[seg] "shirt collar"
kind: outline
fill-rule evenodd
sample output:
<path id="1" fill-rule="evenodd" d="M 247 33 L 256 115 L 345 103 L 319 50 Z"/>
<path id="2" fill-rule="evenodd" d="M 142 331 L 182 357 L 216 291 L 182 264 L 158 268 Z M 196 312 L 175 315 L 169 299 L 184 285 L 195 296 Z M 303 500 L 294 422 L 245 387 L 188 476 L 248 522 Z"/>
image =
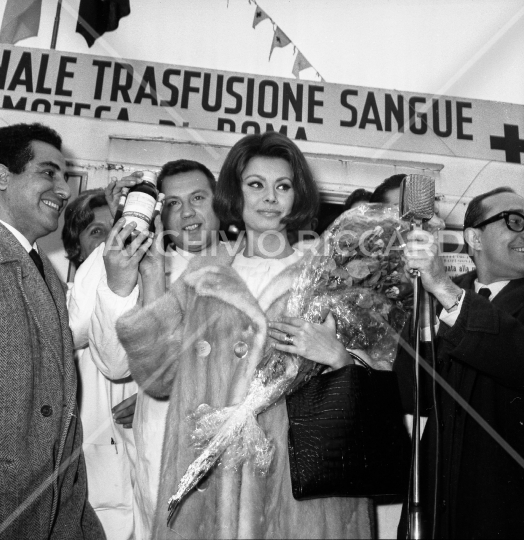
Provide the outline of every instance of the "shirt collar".
<path id="1" fill-rule="evenodd" d="M 476 278 L 474 284 L 476 294 L 481 288 L 486 287 L 490 289 L 491 293 L 489 300 L 491 301 L 511 280 L 502 281 L 498 281 L 490 284 L 481 284 Z"/>
<path id="2" fill-rule="evenodd" d="M 22 246 L 28 253 L 33 249 L 38 252 L 38 248 L 36 242 L 32 246 L 25 236 L 21 233 L 15 228 L 9 224 L 1 220 L 0 219 L 0 223 L 8 229 L 12 233 Z"/>
<path id="3" fill-rule="evenodd" d="M 202 254 L 202 252 L 192 252 L 184 250 L 178 247 L 174 248 L 172 244 L 169 244 L 166 250 L 166 255 L 169 257 L 175 257 L 178 255 L 189 261 L 196 256 Z M 224 244 L 221 241 L 220 244 Z"/>
<path id="4" fill-rule="evenodd" d="M 186 251 L 178 247 L 176 247 L 176 252 L 180 255 L 187 260 L 189 260 L 193 258 L 196 254 L 196 253 L 188 251 Z M 171 245 L 167 248 L 168 253 L 170 251 L 175 251 Z"/>
<path id="5" fill-rule="evenodd" d="M 187 252 L 178 248 L 174 249 L 170 244 L 166 250 L 165 265 L 166 265 L 165 269 L 166 275 L 177 274 L 178 266 L 180 268 L 181 258 L 188 262 L 192 258 L 196 255 L 190 252 Z"/>

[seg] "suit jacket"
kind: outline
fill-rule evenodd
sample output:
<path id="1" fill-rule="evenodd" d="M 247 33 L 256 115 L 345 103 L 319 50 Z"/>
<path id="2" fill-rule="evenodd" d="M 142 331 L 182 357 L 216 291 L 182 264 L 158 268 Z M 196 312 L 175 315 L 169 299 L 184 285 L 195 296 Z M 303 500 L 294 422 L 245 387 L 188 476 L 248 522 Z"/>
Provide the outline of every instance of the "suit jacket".
<path id="1" fill-rule="evenodd" d="M 437 338 L 437 372 L 447 386 L 437 384 L 438 424 L 440 434 L 437 509 L 437 538 L 521 538 L 524 527 L 524 279 L 513 280 L 490 302 L 474 292 L 475 271 L 457 278 L 457 284 L 466 290 L 463 306 L 456 322 L 451 328 L 441 322 Z M 432 406 L 431 380 L 423 369 L 421 388 L 429 418 L 422 439 L 422 487 L 425 523 L 430 535 L 433 517 L 437 416 Z M 412 404 L 412 357 L 401 348 L 395 364 L 406 409 L 410 411 Z M 456 398 L 457 394 L 463 400 L 464 406 Z"/>
<path id="2" fill-rule="evenodd" d="M 258 423 L 276 448 L 268 475 L 257 474 L 249 461 L 233 469 L 213 468 L 203 485 L 189 493 L 177 511 L 170 531 L 167 526 L 167 503 L 182 476 L 197 455 L 189 437 L 193 431 L 186 417 L 204 402 L 213 407 L 222 407 L 240 403 L 246 393 L 256 367 L 265 358 L 272 340 L 267 335 L 267 320 L 276 320 L 284 311 L 292 284 L 300 268 L 293 264 L 282 271 L 263 292 L 258 300 L 252 296 L 243 280 L 230 266 L 233 258 L 219 255 L 216 259 L 203 256 L 192 259 L 185 274 L 181 276 L 167 294 L 152 304 L 135 308 L 119 319 L 117 326 L 119 336 L 128 354 L 130 368 L 134 378 L 143 389 L 156 397 L 171 395 L 167 417 L 162 458 L 161 480 L 153 534 L 154 540 L 182 538 L 370 538 L 371 530 L 368 499 L 332 498 L 298 501 L 292 497 L 287 443 L 288 421 L 284 399 L 258 415 Z M 246 348 L 242 354 L 238 349 L 239 343 Z"/>
<path id="3" fill-rule="evenodd" d="M 85 464 L 81 449 L 82 431 L 77 412 L 76 399 L 77 386 L 71 334 L 69 328 L 64 289 L 47 257 L 40 251 L 46 277 L 45 283 L 28 254 L 12 234 L 0 224 L 0 513 L 0 538 L 11 539 L 29 538 L 38 539 L 105 538 L 103 530 L 87 500 Z"/>

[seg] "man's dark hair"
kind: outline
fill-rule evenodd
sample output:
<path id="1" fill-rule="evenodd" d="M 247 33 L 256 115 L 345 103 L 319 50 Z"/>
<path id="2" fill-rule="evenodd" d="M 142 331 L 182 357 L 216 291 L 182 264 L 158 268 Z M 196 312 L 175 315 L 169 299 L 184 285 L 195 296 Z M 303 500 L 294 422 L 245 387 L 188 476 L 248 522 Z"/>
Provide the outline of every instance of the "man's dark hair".
<path id="1" fill-rule="evenodd" d="M 242 174 L 251 159 L 255 157 L 282 158 L 290 164 L 293 174 L 292 182 L 295 195 L 293 206 L 289 215 L 281 221 L 287 225 L 288 230 L 298 230 L 306 224 L 310 223 L 317 215 L 319 204 L 319 194 L 317 186 L 305 157 L 296 144 L 284 135 L 277 132 L 270 131 L 262 134 L 248 135 L 241 139 L 232 147 L 227 156 L 220 172 L 214 202 L 215 211 L 221 222 L 244 228 L 243 215 L 243 209 Z"/>
<path id="2" fill-rule="evenodd" d="M 62 241 L 67 254 L 67 258 L 78 268 L 82 262 L 80 258 L 81 251 L 80 240 L 80 234 L 90 225 L 94 218 L 94 209 L 108 205 L 102 188 L 85 191 L 67 206 L 64 213 L 64 226 L 62 230 Z"/>
<path id="3" fill-rule="evenodd" d="M 372 195 L 373 194 L 365 189 L 361 188 L 353 191 L 347 198 L 344 204 L 344 211 L 349 210 L 354 204 L 362 202 L 369 202 Z"/>
<path id="4" fill-rule="evenodd" d="M 398 174 L 390 177 L 386 179 L 375 189 L 370 198 L 369 203 L 385 203 L 387 202 L 386 198 L 389 191 L 400 188 L 402 181 L 407 175 L 405 174 Z"/>
<path id="5" fill-rule="evenodd" d="M 464 221 L 464 230 L 467 228 L 472 227 L 476 224 L 486 219 L 486 213 L 487 209 L 482 201 L 492 196 L 502 193 L 516 193 L 511 187 L 499 187 L 488 192 L 474 197 L 470 202 L 466 210 Z"/>
<path id="6" fill-rule="evenodd" d="M 213 193 L 215 193 L 216 187 L 216 181 L 214 175 L 206 166 L 199 162 L 185 159 L 181 159 L 179 160 L 171 161 L 164 164 L 158 176 L 157 187 L 160 192 L 163 192 L 163 180 L 167 177 L 183 173 L 195 171 L 200 171 L 205 175 L 209 182 L 210 187 Z"/>
<path id="7" fill-rule="evenodd" d="M 22 123 L 0 128 L 0 163 L 6 166 L 8 170 L 14 174 L 21 174 L 24 170 L 28 162 L 34 158 L 34 153 L 31 145 L 32 141 L 40 141 L 51 145 L 61 152 L 62 142 L 60 135 L 54 130 L 40 123 L 24 124 Z"/>

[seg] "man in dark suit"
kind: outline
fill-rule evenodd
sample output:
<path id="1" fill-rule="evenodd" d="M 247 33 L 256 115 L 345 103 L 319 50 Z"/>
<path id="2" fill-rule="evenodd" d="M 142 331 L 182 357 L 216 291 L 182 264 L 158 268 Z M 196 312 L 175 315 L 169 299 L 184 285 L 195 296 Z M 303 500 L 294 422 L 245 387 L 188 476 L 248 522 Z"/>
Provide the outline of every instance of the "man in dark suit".
<path id="1" fill-rule="evenodd" d="M 474 198 L 470 203 L 465 216 L 464 237 L 473 254 L 476 271 L 461 276 L 453 282 L 446 274 L 431 235 L 424 231 L 409 232 L 405 254 L 407 269 L 419 269 L 424 289 L 434 295 L 442 308 L 439 316 L 436 346 L 436 412 L 433 404 L 429 374 L 422 368 L 421 390 L 429 418 L 421 442 L 421 490 L 426 537 L 430 538 L 434 526 L 436 538 L 522 538 L 524 526 L 524 199 L 508 188 L 500 188 Z M 407 350 L 401 349 L 395 363 L 406 409 L 412 406 L 413 357 Z M 405 537 L 405 518 L 399 529 L 399 537 Z M 441 441 L 437 449 L 437 429 Z M 423 353 L 427 361 L 431 356 Z"/>
<path id="2" fill-rule="evenodd" d="M 47 257 L 39 250 L 36 240 L 57 229 L 59 216 L 70 196 L 70 190 L 66 182 L 66 163 L 62 153 L 60 135 L 41 124 L 19 124 L 0 128 L 0 539 L 97 539 L 105 537 L 100 524 L 87 500 L 85 464 L 81 450 L 82 432 L 76 405 L 76 376 L 71 337 L 63 287 Z"/>

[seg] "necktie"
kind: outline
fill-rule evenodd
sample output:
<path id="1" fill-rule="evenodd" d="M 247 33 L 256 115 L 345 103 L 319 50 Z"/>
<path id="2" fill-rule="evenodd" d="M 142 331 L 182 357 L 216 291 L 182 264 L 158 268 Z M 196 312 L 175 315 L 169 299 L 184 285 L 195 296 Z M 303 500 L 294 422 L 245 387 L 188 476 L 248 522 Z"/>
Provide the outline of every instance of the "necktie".
<path id="1" fill-rule="evenodd" d="M 489 297 L 491 296 L 491 291 L 489 288 L 485 287 L 479 289 L 478 294 L 488 299 L 489 301 Z"/>
<path id="2" fill-rule="evenodd" d="M 31 249 L 29 252 L 29 256 L 31 257 L 39 271 L 43 279 L 45 280 L 45 277 L 43 263 L 41 258 L 38 253 L 35 249 Z"/>

